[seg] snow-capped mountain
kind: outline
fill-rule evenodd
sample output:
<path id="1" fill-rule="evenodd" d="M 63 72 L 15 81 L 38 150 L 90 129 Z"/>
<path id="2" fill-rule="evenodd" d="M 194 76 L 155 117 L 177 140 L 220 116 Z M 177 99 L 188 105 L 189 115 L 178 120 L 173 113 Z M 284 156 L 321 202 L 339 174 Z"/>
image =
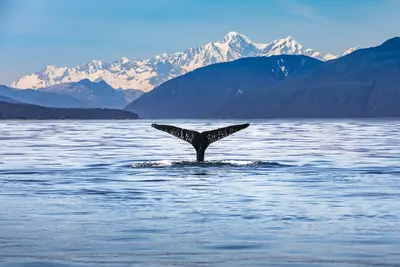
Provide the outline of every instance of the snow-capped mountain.
<path id="1" fill-rule="evenodd" d="M 124 57 L 121 59 L 110 63 L 94 60 L 89 63 L 72 68 L 65 67 L 49 66 L 38 72 L 23 77 L 14 82 L 11 86 L 15 88 L 25 89 L 30 88 L 36 89 L 50 86 L 62 83 L 75 82 L 85 79 L 93 81 L 103 80 L 115 88 L 130 89 L 139 89 L 146 92 L 161 84 L 166 81 L 201 67 L 216 63 L 232 61 L 240 58 L 247 57 L 266 56 L 286 54 L 293 55 L 306 55 L 324 61 L 337 58 L 337 56 L 330 54 L 324 54 L 310 49 L 306 49 L 293 38 L 290 36 L 283 39 L 279 39 L 267 44 L 255 43 L 243 35 L 235 32 L 230 32 L 217 42 L 209 42 L 199 47 L 187 49 L 183 52 L 169 54 L 163 53 L 147 60 L 137 60 Z"/>
<path id="2" fill-rule="evenodd" d="M 362 48 L 360 46 L 356 46 L 356 47 L 351 48 L 345 51 L 342 55 L 343 56 L 347 55 L 351 53 L 360 49 Z"/>

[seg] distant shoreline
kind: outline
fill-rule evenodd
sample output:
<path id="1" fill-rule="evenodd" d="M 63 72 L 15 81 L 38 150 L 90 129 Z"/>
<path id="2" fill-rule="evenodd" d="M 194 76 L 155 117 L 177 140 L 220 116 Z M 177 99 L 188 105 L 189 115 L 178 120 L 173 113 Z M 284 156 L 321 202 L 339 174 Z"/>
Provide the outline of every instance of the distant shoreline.
<path id="1" fill-rule="evenodd" d="M 109 119 L 116 120 L 134 120 L 139 119 L 138 115 L 129 111 L 118 109 L 92 108 L 88 109 L 82 108 L 59 108 L 45 107 L 36 105 L 20 103 L 0 102 L 0 120 L 111 120 Z"/>

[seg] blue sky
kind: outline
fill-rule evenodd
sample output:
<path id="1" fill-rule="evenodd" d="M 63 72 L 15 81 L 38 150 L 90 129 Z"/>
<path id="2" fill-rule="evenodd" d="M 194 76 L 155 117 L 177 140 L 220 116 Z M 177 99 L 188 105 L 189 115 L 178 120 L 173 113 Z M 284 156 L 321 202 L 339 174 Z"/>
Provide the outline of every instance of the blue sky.
<path id="1" fill-rule="evenodd" d="M 400 35 L 400 0 L 148 0 L 144 1 L 134 0 L 0 0 L 0 84 L 9 84 L 19 77 L 39 70 L 48 65 L 74 66 L 85 63 L 93 59 L 108 61 L 116 60 L 124 56 L 144 59 L 162 52 L 174 52 L 197 46 L 209 41 L 216 41 L 231 30 L 239 32 L 256 42 L 267 42 L 291 35 L 304 46 L 323 52 L 340 53 L 349 48 L 358 45 L 366 47 L 377 45 L 389 38 Z"/>

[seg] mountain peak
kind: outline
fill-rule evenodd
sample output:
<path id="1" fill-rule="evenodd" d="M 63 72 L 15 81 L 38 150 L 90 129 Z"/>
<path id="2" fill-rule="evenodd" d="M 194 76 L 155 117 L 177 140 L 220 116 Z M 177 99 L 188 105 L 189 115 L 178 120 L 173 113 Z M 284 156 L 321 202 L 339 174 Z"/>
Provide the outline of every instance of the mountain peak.
<path id="1" fill-rule="evenodd" d="M 228 32 L 225 36 L 227 36 L 232 38 L 233 37 L 239 36 L 243 36 L 243 35 L 239 33 L 234 31 L 232 31 Z"/>
<path id="2" fill-rule="evenodd" d="M 89 64 L 89 65 L 97 67 L 101 67 L 103 64 L 104 63 L 100 60 L 92 60 Z"/>
<path id="3" fill-rule="evenodd" d="M 131 61 L 126 57 L 125 56 L 120 59 L 121 64 L 125 64 Z"/>
<path id="4" fill-rule="evenodd" d="M 100 78 L 97 79 L 93 81 L 87 78 L 71 83 L 66 83 L 64 84 L 68 84 L 76 86 L 79 85 L 88 87 L 92 87 L 97 85 L 98 86 L 103 86 L 105 85 L 112 88 L 107 82 Z"/>
<path id="5" fill-rule="evenodd" d="M 289 36 L 280 40 L 283 41 L 281 42 L 292 44 L 296 44 L 302 46 L 293 38 L 295 37 Z"/>
<path id="6" fill-rule="evenodd" d="M 303 54 L 308 55 L 312 57 L 316 57 L 318 55 L 313 55 L 314 51 L 311 49 L 303 49 L 303 46 L 295 40 L 292 36 L 288 36 L 288 37 L 281 39 L 276 40 L 271 43 L 272 47 L 271 49 L 275 51 L 274 54 L 294 54 L 298 55 L 299 54 Z M 320 55 L 320 53 L 317 54 Z"/>
<path id="7" fill-rule="evenodd" d="M 295 39 L 293 37 L 289 35 L 288 37 L 284 38 L 284 40 L 289 41 L 295 41 Z"/>
<path id="8" fill-rule="evenodd" d="M 283 45 L 289 47 L 297 47 L 301 49 L 302 49 L 302 45 L 295 40 L 292 36 L 288 36 L 288 37 L 276 40 L 271 43 L 272 44 L 275 46 L 279 46 Z M 308 50 L 313 50 L 311 49 L 305 49 Z"/>
<path id="9" fill-rule="evenodd" d="M 230 31 L 218 42 L 222 43 L 231 42 L 234 40 L 242 40 L 248 43 L 251 43 L 251 41 L 245 36 L 244 35 L 234 31 Z"/>

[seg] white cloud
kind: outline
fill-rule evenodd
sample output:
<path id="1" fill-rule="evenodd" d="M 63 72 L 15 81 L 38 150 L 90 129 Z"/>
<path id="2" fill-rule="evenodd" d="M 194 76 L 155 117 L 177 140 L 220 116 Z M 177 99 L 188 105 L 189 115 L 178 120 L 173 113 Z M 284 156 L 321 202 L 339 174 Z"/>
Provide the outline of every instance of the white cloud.
<path id="1" fill-rule="evenodd" d="M 301 1 L 299 0 L 284 0 L 279 3 L 283 4 L 287 11 L 293 14 L 304 18 L 308 20 L 320 22 L 325 22 L 329 21 L 329 19 L 318 12 L 312 5 L 301 3 Z"/>

